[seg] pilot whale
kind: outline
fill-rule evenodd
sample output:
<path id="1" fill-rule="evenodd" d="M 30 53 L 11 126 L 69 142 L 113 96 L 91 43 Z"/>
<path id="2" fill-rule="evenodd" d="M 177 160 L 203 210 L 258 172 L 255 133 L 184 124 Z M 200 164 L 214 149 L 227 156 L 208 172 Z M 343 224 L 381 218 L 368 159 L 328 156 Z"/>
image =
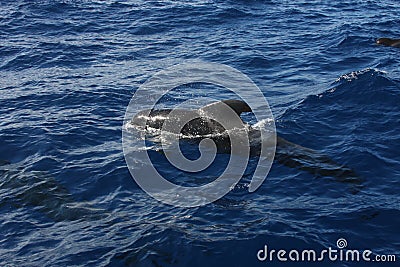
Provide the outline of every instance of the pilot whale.
<path id="1" fill-rule="evenodd" d="M 220 124 L 208 116 L 220 108 L 228 106 L 235 114 L 239 116 L 243 113 L 252 111 L 249 105 L 245 102 L 241 100 L 225 100 L 209 104 L 197 110 L 185 109 L 160 109 L 144 110 L 137 113 L 131 120 L 131 125 L 139 125 L 161 130 L 166 120 L 175 121 L 182 120 L 182 118 L 196 118 L 187 122 L 181 130 L 181 134 L 185 137 L 191 139 L 200 140 L 206 137 L 212 139 L 217 147 L 217 153 L 230 153 L 230 140 L 228 134 L 224 134 L 227 130 Z M 299 169 L 304 170 L 317 176 L 329 176 L 345 182 L 355 183 L 359 183 L 359 178 L 352 169 L 346 166 L 338 164 L 327 156 L 316 151 L 291 142 L 277 135 L 275 158 L 278 162 L 286 166 Z M 260 130 L 242 121 L 242 127 L 247 130 L 250 141 L 250 154 L 254 156 L 259 155 L 262 141 Z"/>
<path id="2" fill-rule="evenodd" d="M 400 39 L 383 38 L 378 38 L 380 39 L 377 39 L 376 43 L 382 45 L 395 47 L 400 48 Z"/>
<path id="3" fill-rule="evenodd" d="M 107 212 L 101 209 L 95 208 L 86 202 L 77 202 L 67 188 L 57 181 L 47 173 L 42 171 L 25 171 L 21 170 L 13 164 L 6 160 L 0 160 L 0 188 L 3 192 L 0 199 L 0 206 L 8 205 L 19 208 L 26 207 L 32 208 L 47 216 L 49 218 L 55 221 L 97 220 L 109 216 Z"/>
<path id="4" fill-rule="evenodd" d="M 167 119 L 171 121 L 178 122 L 184 120 L 188 120 L 188 121 L 181 130 L 181 134 L 188 136 L 200 136 L 216 134 L 222 134 L 226 129 L 221 124 L 212 119 L 212 113 L 216 112 L 220 109 L 222 109 L 222 105 L 230 107 L 239 117 L 244 112 L 252 112 L 251 108 L 244 101 L 236 100 L 223 100 L 225 101 L 215 102 L 205 106 L 197 110 L 177 109 L 144 110 L 137 113 L 131 121 L 131 124 L 136 125 L 146 125 L 146 127 L 150 127 L 156 129 L 161 129 Z M 244 122 L 242 126 L 245 126 Z"/>

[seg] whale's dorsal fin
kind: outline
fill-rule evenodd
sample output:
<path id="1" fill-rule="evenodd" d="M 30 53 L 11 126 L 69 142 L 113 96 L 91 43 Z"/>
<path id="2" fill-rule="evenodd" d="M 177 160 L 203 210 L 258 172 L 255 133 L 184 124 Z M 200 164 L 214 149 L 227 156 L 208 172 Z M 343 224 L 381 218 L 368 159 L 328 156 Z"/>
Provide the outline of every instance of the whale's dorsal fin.
<path id="1" fill-rule="evenodd" d="M 239 116 L 244 112 L 252 112 L 252 111 L 249 105 L 245 102 L 241 100 L 222 100 L 224 101 L 215 102 L 207 105 L 199 109 L 200 112 L 208 110 L 217 110 L 219 106 L 224 105 L 224 104 L 228 106 Z"/>

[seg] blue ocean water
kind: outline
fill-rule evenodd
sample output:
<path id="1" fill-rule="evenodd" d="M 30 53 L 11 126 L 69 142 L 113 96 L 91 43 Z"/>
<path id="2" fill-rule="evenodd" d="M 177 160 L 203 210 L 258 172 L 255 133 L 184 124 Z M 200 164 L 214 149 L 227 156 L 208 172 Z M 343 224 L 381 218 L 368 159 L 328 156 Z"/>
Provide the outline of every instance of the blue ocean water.
<path id="1" fill-rule="evenodd" d="M 0 8 L 0 145 L 0 266 L 304 266 L 304 263 L 259 261 L 256 255 L 266 245 L 271 249 L 316 249 L 336 248 L 338 238 L 345 238 L 350 249 L 370 249 L 375 254 L 395 254 L 397 263 L 324 261 L 323 266 L 398 266 L 400 245 L 400 154 L 400 93 L 399 49 L 374 45 L 378 37 L 400 38 L 400 4 L 396 1 L 256 1 L 18 1 L 2 1 Z M 156 72 L 186 60 L 200 60 L 227 64 L 245 73 L 258 85 L 268 100 L 276 119 L 277 133 L 289 140 L 320 152 L 353 169 L 363 181 L 357 186 L 328 177 L 317 177 L 305 171 L 275 163 L 263 185 L 253 194 L 246 189 L 252 174 L 246 174 L 233 191 L 220 200 L 206 206 L 188 209 L 165 205 L 150 197 L 138 187 L 130 175 L 122 154 L 121 133 L 125 110 L 133 94 L 142 83 Z M 167 164 L 161 154 L 155 154 L 158 166 L 165 174 L 190 180 L 190 174 L 179 173 Z M 181 98 L 206 93 L 195 87 L 163 103 L 172 105 Z M 205 94 L 222 98 L 230 95 L 223 90 L 216 89 Z M 222 165 L 214 164 L 205 178 L 221 171 Z"/>

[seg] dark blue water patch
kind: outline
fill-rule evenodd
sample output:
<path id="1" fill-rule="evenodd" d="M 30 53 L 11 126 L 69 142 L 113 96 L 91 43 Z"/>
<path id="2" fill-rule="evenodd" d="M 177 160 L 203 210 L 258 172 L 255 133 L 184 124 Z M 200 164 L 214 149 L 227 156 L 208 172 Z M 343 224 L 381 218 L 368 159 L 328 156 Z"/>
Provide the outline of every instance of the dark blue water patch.
<path id="1" fill-rule="evenodd" d="M 167 167 L 171 164 L 162 153 L 149 152 L 150 159 L 153 163 L 153 165 L 160 174 L 161 176 L 166 178 L 170 181 L 176 184 L 183 186 L 200 186 L 212 182 L 216 179 L 222 174 L 229 162 L 230 156 L 225 154 L 218 154 L 211 164 L 205 169 L 194 174 L 194 175 L 188 172 L 185 172 L 176 168 Z M 186 155 L 189 160 L 194 160 L 198 159 L 200 155 L 197 143 L 190 143 L 184 140 L 180 145 L 184 156 Z"/>
<path id="2" fill-rule="evenodd" d="M 0 57 L 4 60 L 8 57 L 14 56 L 19 53 L 22 52 L 22 48 L 21 47 L 9 46 L 0 46 Z"/>
<path id="3" fill-rule="evenodd" d="M 272 62 L 262 55 L 258 55 L 260 56 L 255 56 L 246 60 L 243 65 L 243 68 L 256 68 L 254 69 L 260 68 L 265 69 L 273 67 L 274 62 L 272 60 Z"/>

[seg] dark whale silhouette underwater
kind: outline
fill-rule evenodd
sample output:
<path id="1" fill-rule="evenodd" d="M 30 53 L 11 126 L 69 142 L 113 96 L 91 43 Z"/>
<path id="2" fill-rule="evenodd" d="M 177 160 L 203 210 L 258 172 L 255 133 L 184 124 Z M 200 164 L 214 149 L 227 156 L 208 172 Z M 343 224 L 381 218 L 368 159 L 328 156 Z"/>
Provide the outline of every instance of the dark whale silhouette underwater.
<path id="1" fill-rule="evenodd" d="M 211 138 L 217 146 L 217 153 L 230 153 L 230 143 L 228 134 L 223 134 L 226 130 L 223 126 L 209 117 L 205 116 L 203 111 L 208 110 L 216 110 L 222 106 L 228 106 L 239 116 L 245 112 L 252 112 L 251 108 L 246 102 L 239 100 L 224 100 L 219 102 L 215 102 L 205 106 L 197 110 L 183 109 L 160 109 L 144 110 L 139 112 L 132 118 L 130 123 L 135 126 L 139 125 L 156 129 L 161 130 L 166 120 L 177 121 L 185 117 L 197 117 L 186 123 L 181 130 L 182 139 L 201 141 L 204 138 Z M 304 170 L 317 176 L 330 176 L 340 181 L 352 183 L 359 183 L 360 179 L 352 169 L 346 166 L 338 164 L 327 156 L 316 151 L 291 142 L 281 137 L 277 136 L 276 145 L 275 160 L 284 165 L 293 168 Z M 261 136 L 260 131 L 248 124 L 242 121 L 242 127 L 246 128 L 250 141 L 250 155 L 257 156 L 260 152 Z"/>
<path id="2" fill-rule="evenodd" d="M 0 206 L 10 206 L 16 208 L 22 208 L 29 207 L 34 209 L 45 215 L 49 218 L 55 221 L 97 220 L 111 215 L 105 210 L 92 207 L 91 203 L 77 201 L 72 195 L 67 188 L 58 182 L 51 176 L 47 173 L 42 171 L 26 171 L 22 170 L 6 160 L 0 160 L 0 189 L 6 192 L 0 202 Z"/>

